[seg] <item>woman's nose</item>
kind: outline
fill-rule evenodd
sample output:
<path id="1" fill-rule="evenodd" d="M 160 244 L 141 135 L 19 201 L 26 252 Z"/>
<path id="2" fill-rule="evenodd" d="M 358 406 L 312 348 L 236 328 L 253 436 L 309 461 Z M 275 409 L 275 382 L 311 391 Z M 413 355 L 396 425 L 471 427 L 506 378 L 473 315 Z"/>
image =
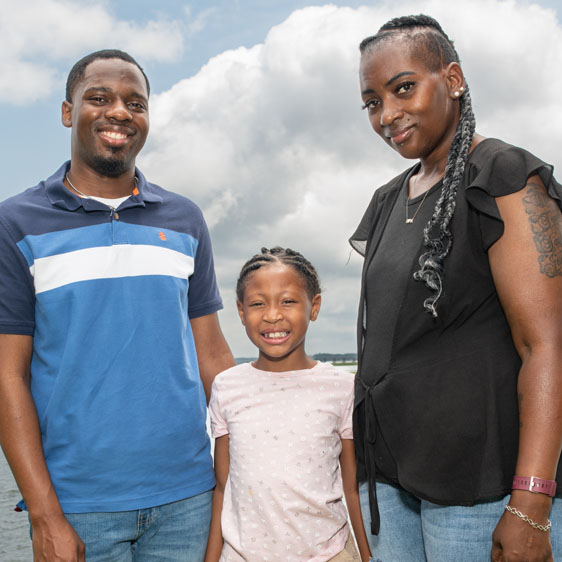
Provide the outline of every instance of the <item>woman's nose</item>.
<path id="1" fill-rule="evenodd" d="M 402 110 L 395 104 L 385 103 L 381 109 L 380 114 L 380 125 L 383 127 L 391 125 L 396 119 L 400 118 L 403 114 Z"/>

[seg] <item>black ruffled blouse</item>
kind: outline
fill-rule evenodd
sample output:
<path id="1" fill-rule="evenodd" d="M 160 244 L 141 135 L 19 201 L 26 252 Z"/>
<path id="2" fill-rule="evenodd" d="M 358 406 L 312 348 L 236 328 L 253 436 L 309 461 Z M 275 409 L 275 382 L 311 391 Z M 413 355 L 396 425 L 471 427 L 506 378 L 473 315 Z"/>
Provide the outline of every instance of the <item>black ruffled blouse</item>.
<path id="1" fill-rule="evenodd" d="M 423 302 L 430 294 L 424 283 L 413 280 L 424 240 L 414 255 L 403 257 L 411 263 L 410 280 L 400 285 L 401 295 L 392 294 L 397 285 L 391 284 L 386 288 L 389 296 L 401 303 L 394 325 L 387 328 L 395 333 L 385 352 L 389 360 L 381 371 L 373 354 L 364 353 L 373 344 L 366 324 L 386 322 L 386 317 L 376 317 L 377 302 L 366 302 L 369 285 L 377 275 L 368 269 L 376 252 L 384 250 L 382 236 L 393 208 L 413 167 L 376 191 L 359 227 L 350 240 L 351 245 L 365 257 L 358 325 L 359 362 L 355 388 L 354 435 L 358 465 L 358 479 L 369 483 L 373 534 L 378 532 L 379 520 L 376 498 L 376 480 L 392 483 L 423 499 L 442 505 L 471 505 L 481 500 L 510 494 L 517 456 L 518 434 L 517 378 L 521 364 L 492 279 L 487 250 L 502 235 L 504 226 L 494 199 L 523 189 L 530 174 L 538 173 L 550 193 L 562 209 L 562 186 L 553 178 L 553 168 L 526 151 L 495 139 L 485 139 L 471 152 L 458 193 L 456 209 L 451 224 L 453 246 L 445 262 L 443 293 L 437 305 L 438 317 L 434 318 L 423 310 Z M 562 462 L 557 471 L 558 491 L 562 493 Z"/>

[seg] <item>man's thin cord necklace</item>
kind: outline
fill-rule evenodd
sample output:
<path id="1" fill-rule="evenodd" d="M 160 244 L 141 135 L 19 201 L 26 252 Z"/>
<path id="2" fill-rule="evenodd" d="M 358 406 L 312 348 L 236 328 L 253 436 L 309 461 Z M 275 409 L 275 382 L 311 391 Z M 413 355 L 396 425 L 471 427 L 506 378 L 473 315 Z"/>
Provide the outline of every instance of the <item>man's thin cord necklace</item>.
<path id="1" fill-rule="evenodd" d="M 71 182 L 67 172 L 64 177 L 65 177 L 68 184 L 79 195 L 86 198 L 87 199 L 92 199 L 92 195 L 87 195 L 83 193 Z M 137 187 L 137 186 L 138 179 L 136 175 L 134 180 L 135 186 L 133 187 Z M 110 205 L 107 206 L 113 209 L 114 208 Z"/>

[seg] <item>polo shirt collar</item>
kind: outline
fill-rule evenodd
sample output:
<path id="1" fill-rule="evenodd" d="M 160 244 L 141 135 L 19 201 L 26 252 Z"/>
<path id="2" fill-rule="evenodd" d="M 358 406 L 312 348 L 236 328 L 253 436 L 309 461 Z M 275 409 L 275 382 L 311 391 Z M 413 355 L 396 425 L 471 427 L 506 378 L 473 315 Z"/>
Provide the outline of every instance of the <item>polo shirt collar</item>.
<path id="1" fill-rule="evenodd" d="M 107 210 L 107 207 L 101 203 L 92 199 L 83 198 L 67 189 L 63 182 L 66 174 L 70 168 L 70 161 L 67 161 L 51 176 L 44 181 L 46 194 L 51 204 L 60 208 L 71 211 L 75 211 L 81 207 L 86 211 L 92 211 Z M 138 179 L 136 188 L 132 195 L 120 206 L 121 210 L 132 207 L 140 206 L 145 207 L 147 203 L 162 203 L 162 197 L 155 193 L 153 187 L 139 170 L 135 167 L 135 174 Z"/>

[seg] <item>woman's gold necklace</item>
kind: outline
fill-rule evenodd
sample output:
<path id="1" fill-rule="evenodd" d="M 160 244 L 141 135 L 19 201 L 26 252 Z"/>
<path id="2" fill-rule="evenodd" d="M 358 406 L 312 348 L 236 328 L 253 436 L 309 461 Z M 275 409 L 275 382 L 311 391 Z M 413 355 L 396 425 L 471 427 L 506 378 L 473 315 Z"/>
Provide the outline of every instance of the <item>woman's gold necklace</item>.
<path id="1" fill-rule="evenodd" d="M 422 206 L 430 190 L 428 189 L 425 193 L 413 216 L 409 219 L 408 212 L 408 206 L 410 198 L 408 192 L 405 208 L 405 224 L 413 224 L 415 218 Z M 414 178 L 414 190 L 417 186 L 417 174 Z"/>

